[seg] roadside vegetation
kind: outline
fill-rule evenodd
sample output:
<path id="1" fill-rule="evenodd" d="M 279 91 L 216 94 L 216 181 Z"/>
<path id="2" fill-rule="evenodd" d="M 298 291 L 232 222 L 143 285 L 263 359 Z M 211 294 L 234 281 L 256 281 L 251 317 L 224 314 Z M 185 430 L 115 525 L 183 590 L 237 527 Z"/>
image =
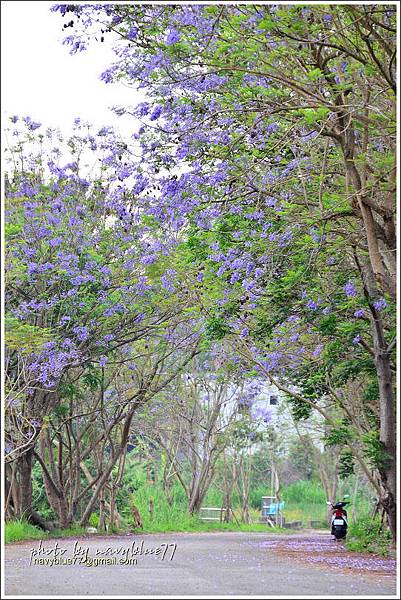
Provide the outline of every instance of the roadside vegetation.
<path id="1" fill-rule="evenodd" d="M 89 527 L 96 529 L 98 534 L 127 533 L 193 532 L 230 531 L 257 531 L 257 532 L 290 534 L 298 529 L 273 527 L 259 522 L 261 512 L 260 507 L 262 495 L 267 495 L 265 488 L 261 487 L 252 490 L 249 523 L 241 522 L 241 511 L 238 505 L 238 498 L 234 497 L 234 507 L 231 522 L 204 521 L 199 518 L 199 514 L 188 514 L 186 499 L 182 489 L 177 483 L 172 486 L 172 503 L 168 503 L 159 481 L 150 486 L 145 480 L 134 493 L 128 492 L 126 502 L 120 499 L 118 507 L 121 517 L 120 527 L 105 531 L 99 531 L 99 512 L 93 512 L 89 519 Z M 324 491 L 318 481 L 299 481 L 284 488 L 282 494 L 285 504 L 283 515 L 285 522 L 301 521 L 303 528 L 309 527 L 312 520 L 317 527 L 328 531 Z M 22 519 L 5 523 L 5 542 L 10 543 L 24 540 L 79 536 L 88 535 L 88 529 L 75 525 L 65 529 L 55 529 L 48 533 Z M 350 533 L 352 537 L 351 550 L 364 551 L 368 548 L 362 535 L 366 524 L 370 522 L 368 515 L 370 509 L 366 498 L 361 495 L 357 497 L 356 507 L 359 514 L 364 515 L 364 519 L 351 526 Z M 217 507 L 222 506 L 222 493 L 213 486 L 206 495 L 204 506 Z M 129 504 L 134 499 L 143 523 L 142 528 L 135 528 Z M 53 513 L 42 506 L 37 507 L 49 519 L 55 517 Z M 153 505 L 154 509 L 151 514 L 148 507 Z M 120 493 L 122 499 L 126 490 Z"/>
<path id="2" fill-rule="evenodd" d="M 350 524 L 346 545 L 347 549 L 356 552 L 367 552 L 377 554 L 384 556 L 388 556 L 394 554 L 394 544 L 390 533 L 387 528 L 383 526 L 383 523 L 380 518 L 365 517 L 357 520 L 356 522 Z"/>

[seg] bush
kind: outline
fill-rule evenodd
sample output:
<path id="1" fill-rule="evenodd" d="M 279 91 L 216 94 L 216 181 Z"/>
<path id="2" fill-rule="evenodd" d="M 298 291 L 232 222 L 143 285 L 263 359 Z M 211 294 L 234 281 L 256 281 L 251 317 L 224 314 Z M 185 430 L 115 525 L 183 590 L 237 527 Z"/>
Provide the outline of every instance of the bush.
<path id="1" fill-rule="evenodd" d="M 392 542 L 391 534 L 387 527 L 381 524 L 380 518 L 365 517 L 358 520 L 354 523 L 351 523 L 349 527 L 346 545 L 349 550 L 354 551 L 376 553 L 384 556 L 388 556 Z"/>
<path id="2" fill-rule="evenodd" d="M 91 513 L 90 517 L 88 522 L 91 527 L 93 527 L 97 528 L 99 523 L 99 515 L 96 513 Z"/>

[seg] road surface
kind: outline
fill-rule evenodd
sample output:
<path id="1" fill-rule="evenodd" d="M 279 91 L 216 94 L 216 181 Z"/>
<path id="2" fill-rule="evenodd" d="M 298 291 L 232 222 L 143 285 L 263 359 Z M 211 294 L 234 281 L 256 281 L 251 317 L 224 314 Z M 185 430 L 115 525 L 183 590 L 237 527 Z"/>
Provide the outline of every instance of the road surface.
<path id="1" fill-rule="evenodd" d="M 92 536 L 76 538 L 25 542 L 7 545 L 5 553 L 5 594 L 11 598 L 22 595 L 41 596 L 122 596 L 229 595 L 244 596 L 258 595 L 269 596 L 291 595 L 320 596 L 395 596 L 395 560 L 348 552 L 327 534 L 295 534 L 281 535 L 258 533 L 206 533 L 141 534 L 105 537 Z"/>

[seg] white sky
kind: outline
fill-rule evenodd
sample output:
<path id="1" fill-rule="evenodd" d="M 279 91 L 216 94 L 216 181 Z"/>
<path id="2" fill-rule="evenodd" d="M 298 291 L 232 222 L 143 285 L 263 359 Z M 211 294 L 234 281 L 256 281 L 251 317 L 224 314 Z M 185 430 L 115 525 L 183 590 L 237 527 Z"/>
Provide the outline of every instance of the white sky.
<path id="1" fill-rule="evenodd" d="M 114 125 L 124 134 L 130 133 L 127 129 L 136 130 L 132 117 L 117 118 L 107 107 L 114 105 L 130 105 L 135 104 L 142 99 L 135 91 L 122 84 L 106 84 L 99 79 L 99 74 L 115 59 L 109 42 L 95 43 L 86 51 L 70 56 L 68 48 L 60 43 L 64 36 L 63 25 L 65 21 L 59 13 L 50 13 L 50 7 L 55 2 L 39 1 L 10 1 L 1 2 L 2 16 L 1 22 L 2 38 L 2 101 L 3 115 L 7 117 L 15 114 L 22 116 L 28 115 L 47 126 L 58 127 L 65 133 L 69 132 L 73 119 L 78 116 L 97 125 Z M 66 33 L 70 34 L 72 30 L 67 28 Z"/>

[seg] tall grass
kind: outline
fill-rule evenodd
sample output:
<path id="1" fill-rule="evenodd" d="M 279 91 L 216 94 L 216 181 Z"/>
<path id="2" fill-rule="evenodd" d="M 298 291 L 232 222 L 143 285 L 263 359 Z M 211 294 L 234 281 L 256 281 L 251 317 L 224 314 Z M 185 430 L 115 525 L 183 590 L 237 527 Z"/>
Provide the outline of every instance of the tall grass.
<path id="1" fill-rule="evenodd" d="M 142 482 L 133 497 L 142 517 L 145 529 L 155 531 L 187 531 L 198 530 L 206 524 L 197 517 L 189 515 L 187 511 L 187 499 L 181 486 L 176 482 L 172 488 L 172 504 L 168 503 L 160 484 L 156 483 L 152 485 Z M 299 481 L 282 489 L 281 497 L 285 504 L 283 515 L 286 521 L 301 521 L 305 526 L 310 521 L 320 521 L 322 526 L 326 524 L 327 510 L 325 494 L 319 482 L 315 481 Z M 252 490 L 250 500 L 251 512 L 253 520 L 257 521 L 260 514 L 262 496 L 271 494 L 269 490 L 263 487 Z M 211 487 L 203 503 L 204 506 L 222 507 L 222 494 L 217 488 Z M 358 518 L 368 516 L 370 506 L 363 496 L 359 496 L 351 501 Z M 124 502 L 119 504 L 119 510 L 129 523 L 130 519 L 129 497 Z M 149 506 L 151 498 L 153 500 L 154 510 L 153 517 L 149 512 Z M 239 506 L 238 498 L 233 494 L 233 507 Z M 241 511 L 237 508 L 236 513 L 238 520 Z M 209 524 L 212 526 L 221 525 L 217 522 Z M 352 516 L 352 507 L 349 511 L 349 516 Z"/>
<path id="2" fill-rule="evenodd" d="M 4 543 L 10 543 L 32 539 L 42 539 L 77 536 L 82 535 L 86 533 L 86 529 L 81 527 L 78 525 L 73 525 L 66 529 L 55 529 L 50 532 L 47 532 L 34 526 L 23 519 L 5 522 L 4 535 Z"/>
<path id="3" fill-rule="evenodd" d="M 327 508 L 325 494 L 319 482 L 315 481 L 298 481 L 285 488 L 282 492 L 282 499 L 285 503 L 283 514 L 287 521 L 301 521 L 304 525 L 311 521 L 319 521 L 324 525 L 327 517 Z"/>
<path id="4" fill-rule="evenodd" d="M 317 504 L 325 505 L 326 499 L 323 489 L 320 483 L 312 480 L 313 481 L 298 481 L 284 488 L 282 495 L 283 499 L 289 503 L 302 504 L 306 502 Z"/>
<path id="5" fill-rule="evenodd" d="M 299 481 L 283 489 L 282 498 L 286 503 L 284 511 L 285 518 L 290 521 L 295 521 L 300 520 L 305 524 L 309 521 L 321 521 L 323 526 L 327 521 L 327 508 L 325 494 L 319 481 Z M 366 518 L 369 514 L 371 510 L 371 506 L 369 502 L 363 494 L 359 493 L 356 498 L 351 497 L 349 507 L 347 508 L 349 521 L 354 521 L 353 514 L 358 518 Z M 343 493 L 351 491 L 347 489 Z M 339 493 L 338 498 L 343 494 Z"/>
<path id="6" fill-rule="evenodd" d="M 5 523 L 4 534 L 4 539 L 5 543 L 9 543 L 23 540 L 36 539 L 42 539 L 46 537 L 46 533 L 22 519 L 17 520 Z"/>

